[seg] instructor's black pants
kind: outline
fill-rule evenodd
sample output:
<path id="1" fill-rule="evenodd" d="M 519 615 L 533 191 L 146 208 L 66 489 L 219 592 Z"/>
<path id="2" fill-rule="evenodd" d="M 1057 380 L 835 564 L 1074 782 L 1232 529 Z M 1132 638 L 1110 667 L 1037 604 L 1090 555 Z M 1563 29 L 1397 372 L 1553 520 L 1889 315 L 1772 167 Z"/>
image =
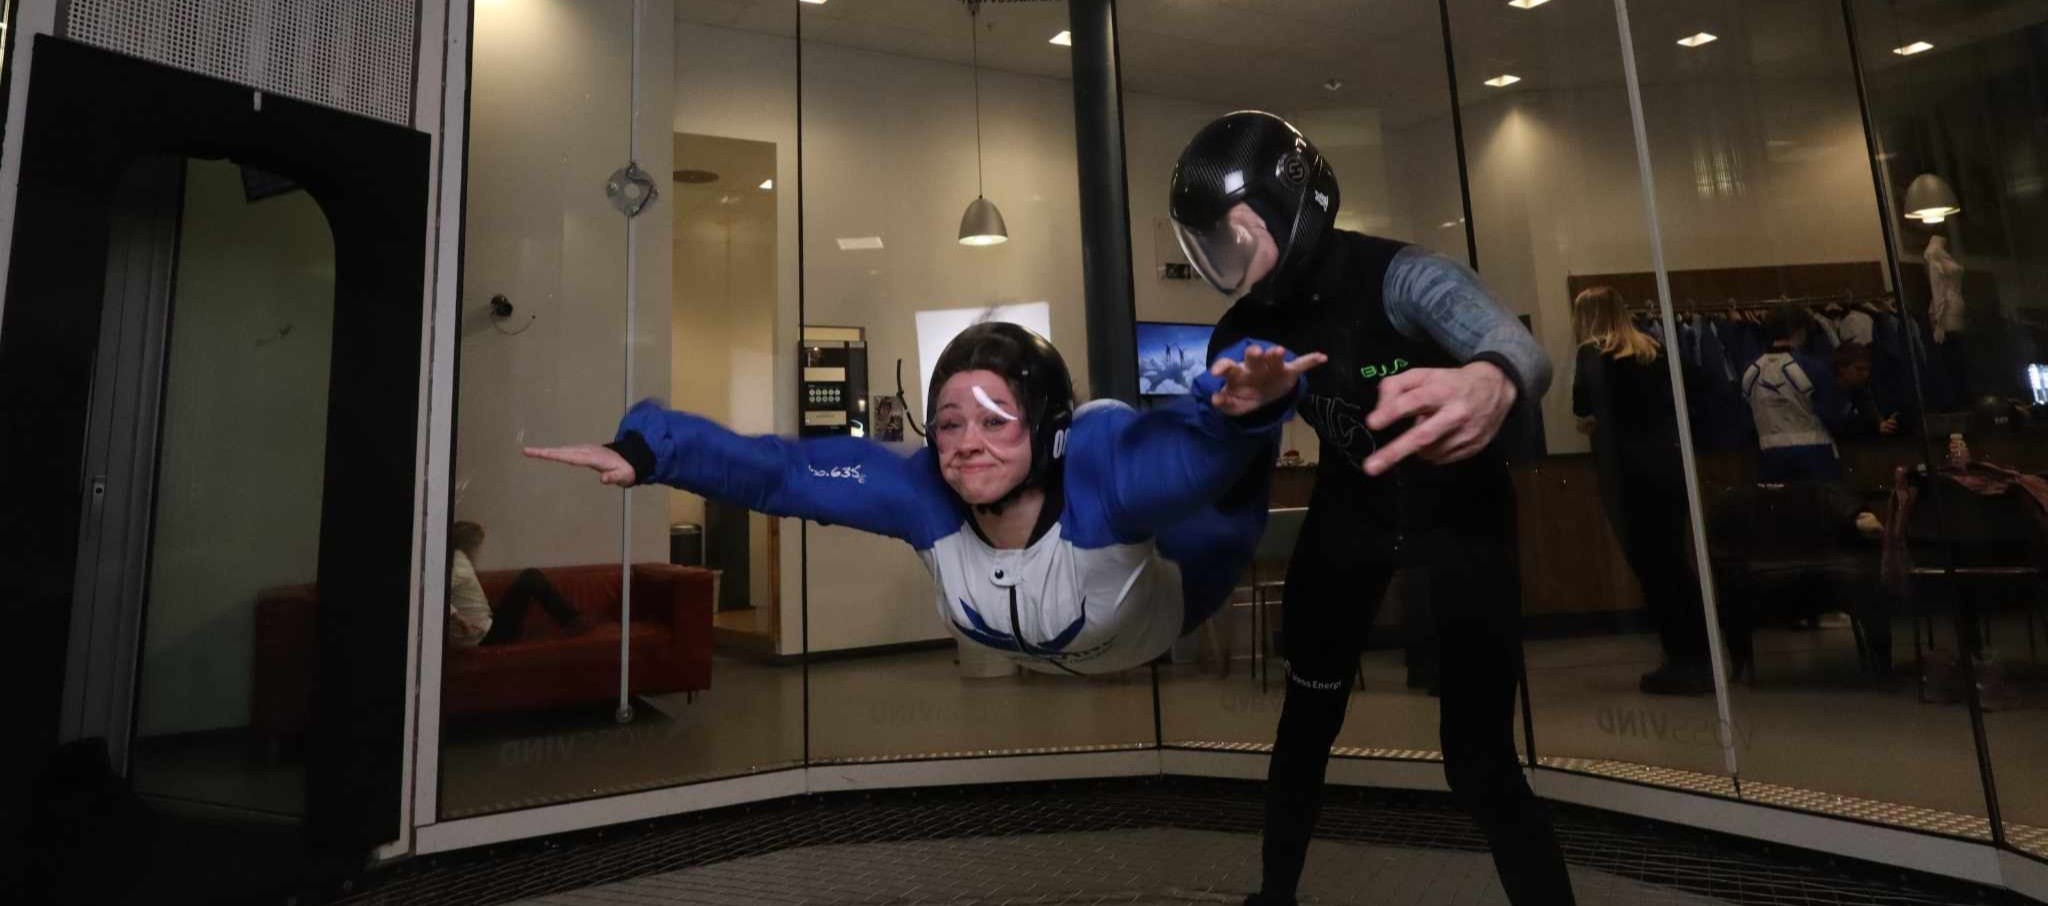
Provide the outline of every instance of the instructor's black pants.
<path id="1" fill-rule="evenodd" d="M 1283 601 L 1284 647 L 1289 664 L 1288 686 L 1268 775 L 1261 903 L 1291 904 L 1304 865 L 1332 745 L 1343 723 L 1356 667 L 1392 573 L 1401 566 L 1429 569 L 1431 605 L 1441 663 L 1440 732 L 1447 782 L 1457 802 L 1474 819 L 1488 840 L 1502 885 L 1515 906 L 1555 906 L 1574 902 L 1565 866 L 1546 805 L 1532 794 L 1521 772 L 1513 739 L 1515 700 L 1521 661 L 1519 583 L 1509 504 L 1503 518 L 1478 532 L 1441 530 L 1434 538 L 1410 539 L 1407 553 L 1391 552 L 1385 542 L 1349 528 L 1357 522 L 1340 507 L 1312 507 L 1291 564 Z"/>

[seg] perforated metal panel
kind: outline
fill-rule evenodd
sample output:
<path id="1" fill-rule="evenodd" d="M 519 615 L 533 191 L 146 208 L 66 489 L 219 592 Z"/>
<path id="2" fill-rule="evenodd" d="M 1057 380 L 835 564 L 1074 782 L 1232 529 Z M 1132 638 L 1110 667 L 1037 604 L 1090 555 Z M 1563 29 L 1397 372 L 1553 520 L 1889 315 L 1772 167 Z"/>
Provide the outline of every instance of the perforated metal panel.
<path id="1" fill-rule="evenodd" d="M 64 36 L 82 43 L 397 124 L 410 124 L 417 43 L 418 0 L 70 0 L 64 23 Z"/>

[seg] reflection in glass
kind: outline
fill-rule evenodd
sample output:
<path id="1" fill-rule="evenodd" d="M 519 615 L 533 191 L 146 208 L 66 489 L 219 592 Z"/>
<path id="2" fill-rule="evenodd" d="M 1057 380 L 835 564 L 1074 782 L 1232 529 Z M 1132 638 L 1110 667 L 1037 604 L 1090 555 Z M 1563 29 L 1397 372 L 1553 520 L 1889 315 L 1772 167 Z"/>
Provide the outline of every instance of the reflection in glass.
<path id="1" fill-rule="evenodd" d="M 1904 311 L 1916 327 L 1924 454 L 1904 478 L 1912 506 L 1887 512 L 1887 539 L 1903 536 L 1886 576 L 1914 644 L 1910 662 L 1899 662 L 1921 710 L 1947 713 L 1945 733 L 1961 734 L 1965 707 L 1978 707 L 2005 843 L 2038 859 L 2048 859 L 2048 788 L 2038 767 L 2048 755 L 2040 645 L 2044 617 L 2036 508 L 2027 485 L 2046 469 L 2038 382 L 2048 331 L 2040 300 L 2048 281 L 2048 235 L 2041 191 L 2048 150 L 2031 126 L 2045 113 L 2034 82 L 2044 18 L 2026 3 L 1996 2 L 1954 7 L 1876 0 L 1856 0 L 1849 7 L 1886 189 L 1898 217 L 1891 225 Z M 1956 802 L 1984 799 L 1973 777 L 1946 781 Z"/>
<path id="2" fill-rule="evenodd" d="M 681 697 L 703 681 L 692 674 L 690 646 L 702 642 L 709 616 L 709 582 L 683 582 L 652 563 L 621 570 L 622 495 L 522 458 L 521 446 L 609 436 L 625 383 L 620 354 L 627 339 L 627 220 L 605 197 L 606 180 L 629 158 L 628 124 L 633 20 L 631 5 L 539 1 L 479 5 L 475 14 L 456 420 L 441 676 L 440 817 L 459 817 L 652 784 L 669 768 L 637 753 L 634 741 L 663 731 L 660 708 L 637 708 L 633 724 L 617 724 L 622 661 L 631 662 L 630 693 Z M 661 516 L 642 507 L 633 514 L 658 533 Z M 629 589 L 633 619 L 620 620 Z"/>
<path id="3" fill-rule="evenodd" d="M 1536 753 L 1547 766 L 1641 779 L 1649 769 L 1679 769 L 1703 789 L 1729 791 L 1705 633 L 1706 621 L 1689 533 L 1671 366 L 1692 348 L 1663 333 L 1619 39 L 1611 3 L 1552 3 L 1524 11 L 1478 0 L 1453 0 L 1449 7 L 1480 272 L 1498 292 L 1522 305 L 1558 372 L 1553 390 L 1541 403 L 1541 454 L 1515 467 L 1528 692 Z M 1684 150 L 1685 157 L 1658 168 L 1660 203 L 1670 194 L 1721 198 L 1747 186 L 1743 155 L 1730 153 L 1722 127 Z M 1696 25 L 1659 42 L 1677 53 L 1717 52 L 1726 39 L 1688 49 L 1675 40 L 1702 30 Z M 1509 88 L 1487 87 L 1482 80 L 1506 67 L 1523 77 Z"/>
<path id="4" fill-rule="evenodd" d="M 1601 506 L 1643 593 L 1662 651 L 1662 664 L 1639 680 L 1641 692 L 1656 695 L 1705 695 L 1714 692 L 1701 588 L 1688 557 L 1687 501 L 1666 346 L 1635 325 L 1620 294 L 1611 287 L 1597 286 L 1581 291 L 1573 301 L 1574 334 L 1579 341 L 1571 389 L 1573 409 L 1581 430 L 1592 437 Z"/>
<path id="5" fill-rule="evenodd" d="M 1725 192 L 1659 192 L 1657 204 L 1683 368 L 1720 630 L 1729 655 L 1731 732 L 1743 797 L 1971 836 L 1986 834 L 1967 706 L 1922 699 L 1916 661 L 1902 661 L 1901 639 L 1953 649 L 1953 635 L 1895 568 L 1915 529 L 1892 504 L 1943 429 L 1915 382 L 1931 365 L 1923 353 L 1931 325 L 1911 283 L 1895 285 L 1870 169 L 1870 151 L 1840 4 L 1823 0 L 1765 4 L 1632 3 L 1628 6 L 1653 169 L 1686 172 L 1703 146 L 1738 166 Z M 1723 40 L 1693 49 L 1674 46 L 1669 36 L 1708 22 Z"/>

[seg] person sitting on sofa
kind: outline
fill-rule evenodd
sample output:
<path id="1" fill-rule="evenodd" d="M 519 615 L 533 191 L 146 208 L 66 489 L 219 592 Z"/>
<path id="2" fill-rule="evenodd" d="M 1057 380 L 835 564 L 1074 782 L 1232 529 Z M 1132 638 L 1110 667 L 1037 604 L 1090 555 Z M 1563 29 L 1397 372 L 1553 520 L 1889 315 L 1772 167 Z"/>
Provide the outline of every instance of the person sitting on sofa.
<path id="1" fill-rule="evenodd" d="M 458 521 L 450 528 L 449 543 L 453 549 L 449 587 L 448 640 L 458 648 L 502 644 L 522 639 L 525 614 L 531 603 L 537 601 L 569 636 L 587 632 L 591 626 L 537 568 L 524 569 L 493 608 L 475 571 L 474 563 L 485 537 L 484 529 L 476 522 Z"/>

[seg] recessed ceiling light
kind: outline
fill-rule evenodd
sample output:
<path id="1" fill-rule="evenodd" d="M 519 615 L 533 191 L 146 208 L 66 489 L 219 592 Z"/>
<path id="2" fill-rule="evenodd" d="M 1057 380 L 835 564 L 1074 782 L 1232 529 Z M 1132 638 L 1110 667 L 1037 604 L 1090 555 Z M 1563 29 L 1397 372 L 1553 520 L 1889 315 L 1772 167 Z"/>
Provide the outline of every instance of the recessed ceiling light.
<path id="1" fill-rule="evenodd" d="M 838 238 L 836 242 L 840 250 L 850 251 L 855 250 L 878 250 L 884 248 L 883 240 L 877 236 L 868 237 Z"/>
<path id="2" fill-rule="evenodd" d="M 1892 53 L 1903 56 L 1909 56 L 1917 54 L 1933 49 L 1934 45 L 1924 41 L 1916 41 L 1907 45 L 1893 49 Z"/>
<path id="3" fill-rule="evenodd" d="M 826 0 L 800 0 L 800 2 L 816 5 L 822 5 L 828 1 Z"/>
<path id="4" fill-rule="evenodd" d="M 1508 5 L 1521 9 L 1532 9 L 1550 1 L 1548 0 L 1508 0 Z"/>
<path id="5" fill-rule="evenodd" d="M 759 188 L 763 190 L 773 190 L 774 186 L 774 182 L 773 179 L 768 179 L 759 185 Z"/>
<path id="6" fill-rule="evenodd" d="M 1503 74 L 1496 77 L 1486 80 L 1484 84 L 1494 87 L 1505 87 L 1521 81 L 1520 77 L 1510 74 Z"/>
<path id="7" fill-rule="evenodd" d="M 1333 78 L 1328 80 L 1322 85 L 1326 90 L 1334 92 L 1342 89 L 1345 83 L 1340 79 Z"/>
<path id="8" fill-rule="evenodd" d="M 1710 33 L 1702 32 L 1677 40 L 1678 45 L 1690 48 L 1696 48 L 1718 40 L 1717 36 Z"/>
<path id="9" fill-rule="evenodd" d="M 1056 45 L 1069 47 L 1072 45 L 1071 34 L 1069 30 L 1062 30 L 1050 39 L 1049 43 Z"/>

